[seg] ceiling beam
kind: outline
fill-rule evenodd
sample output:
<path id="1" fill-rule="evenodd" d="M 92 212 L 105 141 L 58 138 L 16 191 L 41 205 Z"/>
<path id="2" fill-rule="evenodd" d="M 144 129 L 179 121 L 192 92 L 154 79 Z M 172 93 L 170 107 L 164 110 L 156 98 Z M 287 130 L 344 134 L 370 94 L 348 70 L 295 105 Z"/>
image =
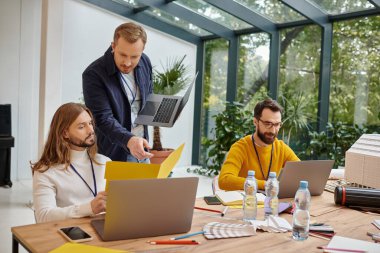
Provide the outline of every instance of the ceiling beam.
<path id="1" fill-rule="evenodd" d="M 107 1 L 103 0 L 81 0 L 94 5 L 127 18 L 133 20 L 142 24 L 158 30 L 193 44 L 198 44 L 201 40 L 201 38 L 183 29 L 162 21 L 152 16 L 148 15 L 143 12 L 139 12 L 135 13 L 134 8 L 129 7 L 123 4 L 110 0 Z"/>
<path id="2" fill-rule="evenodd" d="M 377 8 L 380 8 L 380 0 L 369 0 L 369 2 Z"/>
<path id="3" fill-rule="evenodd" d="M 235 35 L 233 30 L 228 29 L 228 28 L 201 15 L 179 5 L 174 2 L 169 2 L 169 3 L 165 0 L 135 0 L 136 2 L 159 9 L 168 13 L 172 15 L 187 21 L 209 32 L 217 35 L 223 38 L 228 39 L 233 38 Z"/>
<path id="4" fill-rule="evenodd" d="M 270 33 L 277 31 L 276 24 L 268 19 L 257 13 L 238 3 L 233 1 L 208 0 L 203 0 L 206 2 L 232 15 L 239 19 L 240 19 L 260 29 L 261 31 Z"/>
<path id="5" fill-rule="evenodd" d="M 305 0 L 301 1 L 297 0 L 279 0 L 283 3 L 294 10 L 308 19 L 309 19 L 321 26 L 330 22 L 328 16 L 328 14 L 324 12 L 319 8 L 316 6 Z"/>

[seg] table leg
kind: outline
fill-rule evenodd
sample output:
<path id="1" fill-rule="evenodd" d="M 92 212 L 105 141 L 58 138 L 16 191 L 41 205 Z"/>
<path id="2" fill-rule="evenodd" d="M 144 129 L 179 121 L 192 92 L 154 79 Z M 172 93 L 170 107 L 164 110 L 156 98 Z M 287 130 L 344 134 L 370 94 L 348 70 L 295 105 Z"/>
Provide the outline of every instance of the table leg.
<path id="1" fill-rule="evenodd" d="M 12 253 L 18 253 L 19 251 L 19 243 L 15 236 L 12 234 Z"/>

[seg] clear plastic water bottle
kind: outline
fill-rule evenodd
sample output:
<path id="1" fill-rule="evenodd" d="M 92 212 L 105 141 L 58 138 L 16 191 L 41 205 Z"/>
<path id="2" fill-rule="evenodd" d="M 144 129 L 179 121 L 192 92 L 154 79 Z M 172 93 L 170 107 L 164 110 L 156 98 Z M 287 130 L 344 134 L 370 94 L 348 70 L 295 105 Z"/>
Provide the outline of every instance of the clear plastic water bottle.
<path id="1" fill-rule="evenodd" d="M 295 201 L 295 210 L 293 214 L 293 239 L 298 240 L 304 240 L 308 238 L 309 230 L 310 217 L 309 210 L 311 198 L 310 193 L 308 189 L 308 181 L 300 181 L 300 185 L 296 193 L 294 203 Z"/>
<path id="2" fill-rule="evenodd" d="M 249 172 L 248 170 L 248 175 L 245 181 L 244 188 L 245 194 L 243 202 L 243 220 L 246 221 L 254 220 L 256 219 L 257 211 L 257 200 L 256 196 L 257 190 L 257 183 L 255 177 L 255 172 L 251 170 Z"/>
<path id="3" fill-rule="evenodd" d="M 274 172 L 270 172 L 269 177 L 265 184 L 265 189 L 266 197 L 264 203 L 265 218 L 266 218 L 270 215 L 278 216 L 278 199 L 279 187 L 279 183 L 276 177 L 276 173 Z"/>

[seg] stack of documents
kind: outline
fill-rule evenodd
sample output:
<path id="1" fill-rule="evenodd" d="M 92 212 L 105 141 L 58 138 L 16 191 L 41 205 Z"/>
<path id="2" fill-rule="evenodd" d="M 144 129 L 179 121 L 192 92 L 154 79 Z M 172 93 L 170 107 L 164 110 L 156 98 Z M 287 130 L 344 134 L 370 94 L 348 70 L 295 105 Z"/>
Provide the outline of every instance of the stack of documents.
<path id="1" fill-rule="evenodd" d="M 223 205 L 228 206 L 237 205 L 241 205 L 243 204 L 244 192 L 242 191 L 224 191 L 220 190 L 222 191 L 216 191 L 215 196 L 221 201 Z M 260 205 L 264 204 L 265 196 L 265 195 L 261 193 L 257 193 L 256 195 L 257 199 L 257 204 Z"/>
<path id="2" fill-rule="evenodd" d="M 252 236 L 256 234 L 256 232 L 254 226 L 242 224 L 231 224 L 217 222 L 213 222 L 206 224 L 203 229 L 204 235 L 207 239 L 231 238 L 236 237 L 243 237 Z"/>
<path id="3" fill-rule="evenodd" d="M 292 230 L 292 228 L 288 221 L 283 218 L 276 216 L 269 215 L 267 219 L 263 221 L 259 220 L 256 220 L 250 221 L 253 226 L 254 224 L 255 229 L 260 229 L 264 231 L 271 232 L 277 232 L 275 233 L 282 232 L 287 232 Z"/>

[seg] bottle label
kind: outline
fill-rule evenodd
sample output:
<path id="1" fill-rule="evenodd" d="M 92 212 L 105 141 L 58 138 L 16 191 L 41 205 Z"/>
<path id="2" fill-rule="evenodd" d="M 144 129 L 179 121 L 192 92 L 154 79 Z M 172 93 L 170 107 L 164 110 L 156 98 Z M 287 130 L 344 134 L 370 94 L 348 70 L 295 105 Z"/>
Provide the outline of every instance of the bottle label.
<path id="1" fill-rule="evenodd" d="M 295 225 L 303 227 L 308 226 L 309 221 L 310 217 L 309 212 L 304 210 L 297 210 L 294 215 L 294 223 Z"/>

